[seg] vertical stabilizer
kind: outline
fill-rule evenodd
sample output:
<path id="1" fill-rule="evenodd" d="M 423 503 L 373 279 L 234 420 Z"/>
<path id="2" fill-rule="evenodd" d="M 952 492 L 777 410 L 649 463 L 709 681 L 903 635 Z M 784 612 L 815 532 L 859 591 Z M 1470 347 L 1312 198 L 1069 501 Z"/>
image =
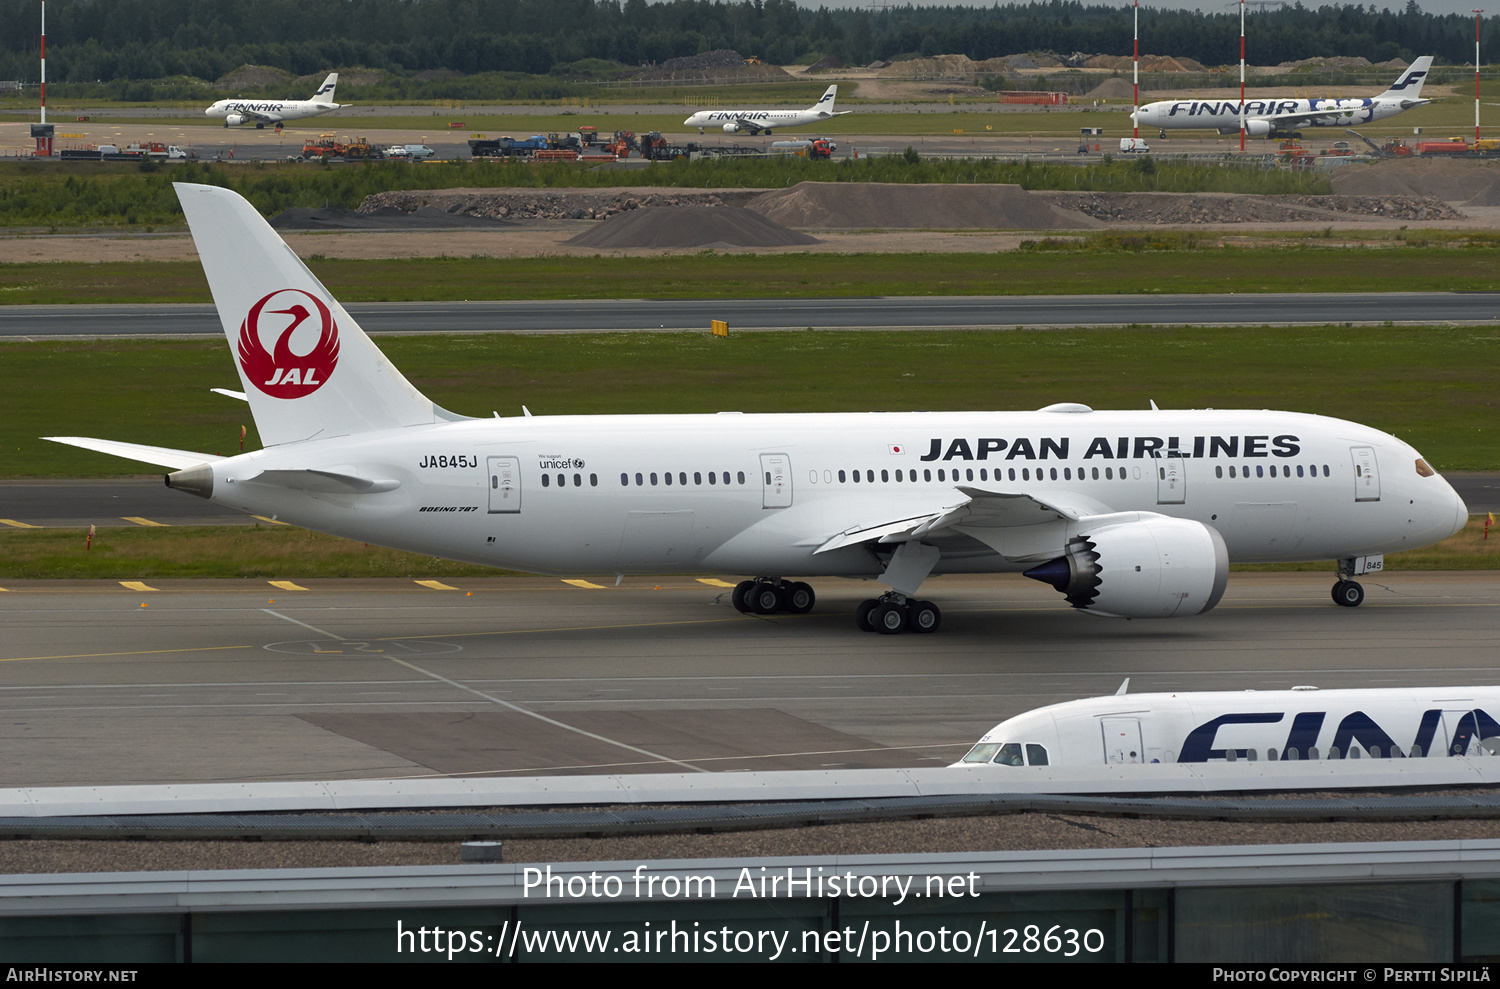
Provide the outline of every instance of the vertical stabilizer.
<path id="1" fill-rule="evenodd" d="M 1388 90 L 1381 94 L 1377 99 L 1401 100 L 1410 100 L 1414 101 L 1419 99 L 1424 81 L 1430 70 L 1433 56 L 1421 56 L 1414 61 Z"/>
<path id="2" fill-rule="evenodd" d="M 823 95 L 819 100 L 810 110 L 831 115 L 835 113 L 835 107 L 837 84 L 830 85 Z"/>
<path id="3" fill-rule="evenodd" d="M 338 75 L 337 71 L 328 75 L 322 84 L 310 98 L 310 102 L 323 102 L 330 103 L 334 102 Z"/>
<path id="4" fill-rule="evenodd" d="M 246 200 L 230 190 L 204 185 L 174 183 L 262 440 L 267 445 L 401 427 L 460 417 L 441 412 L 395 369 L 347 312 Z"/>

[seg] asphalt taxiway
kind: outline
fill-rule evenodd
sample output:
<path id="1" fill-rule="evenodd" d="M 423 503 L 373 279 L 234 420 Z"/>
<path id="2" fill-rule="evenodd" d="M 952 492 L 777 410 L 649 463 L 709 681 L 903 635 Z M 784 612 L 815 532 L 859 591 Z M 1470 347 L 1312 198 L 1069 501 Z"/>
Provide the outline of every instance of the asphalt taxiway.
<path id="1" fill-rule="evenodd" d="M 1222 604 L 1209 615 L 1184 620 L 1119 622 L 1076 614 L 1048 587 L 1016 576 L 934 578 L 923 591 L 945 610 L 939 634 L 882 636 L 854 631 L 851 612 L 878 585 L 819 579 L 819 606 L 810 616 L 747 617 L 727 605 L 727 587 L 687 577 L 566 583 L 550 578 L 483 578 L 424 585 L 411 581 L 147 581 L 130 586 L 102 581 L 7 582 L 0 596 L 0 734 L 8 757 L 0 768 L 0 786 L 235 781 L 571 773 L 930 766 L 952 761 L 991 725 L 1018 712 L 1066 699 L 1113 692 L 1129 676 L 1131 691 L 1497 683 L 1500 573 L 1393 573 L 1366 582 L 1367 602 L 1356 610 L 1332 606 L 1327 574 L 1235 574 Z"/>
<path id="2" fill-rule="evenodd" d="M 1394 292 L 1390 293 L 1297 293 L 1093 295 L 770 299 L 666 299 L 352 303 L 345 307 L 368 333 L 476 332 L 563 333 L 639 330 L 707 331 L 711 319 L 727 319 L 732 329 L 904 329 L 921 328 L 1092 327 L 1140 325 L 1265 325 L 1494 323 L 1500 310 L 1500 293 Z M 0 307 L 0 339 L 93 338 L 147 336 L 220 335 L 222 331 L 214 307 L 204 304 L 146 305 L 34 305 Z"/>

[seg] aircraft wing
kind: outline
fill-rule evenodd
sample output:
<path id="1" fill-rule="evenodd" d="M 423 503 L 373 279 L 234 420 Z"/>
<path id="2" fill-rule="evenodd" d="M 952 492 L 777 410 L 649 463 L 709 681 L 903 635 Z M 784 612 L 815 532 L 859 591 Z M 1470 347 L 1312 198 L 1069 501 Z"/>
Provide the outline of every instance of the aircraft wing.
<path id="1" fill-rule="evenodd" d="M 1053 491 L 1037 493 L 985 488 L 961 484 L 945 492 L 940 492 L 930 512 L 893 519 L 873 525 L 862 525 L 831 536 L 814 551 L 815 555 L 851 545 L 868 542 L 895 543 L 955 529 L 984 529 L 1029 526 L 1058 521 L 1076 521 L 1085 517 L 1109 514 L 1113 509 L 1093 499 L 1063 491 Z"/>

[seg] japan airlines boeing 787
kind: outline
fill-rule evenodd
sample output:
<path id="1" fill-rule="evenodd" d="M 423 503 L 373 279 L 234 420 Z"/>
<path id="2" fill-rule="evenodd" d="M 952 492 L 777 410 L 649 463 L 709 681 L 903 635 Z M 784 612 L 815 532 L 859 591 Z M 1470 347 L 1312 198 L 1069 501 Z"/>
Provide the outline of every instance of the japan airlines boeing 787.
<path id="1" fill-rule="evenodd" d="M 1054 585 L 1079 611 L 1115 617 L 1180 617 L 1209 611 L 1224 592 L 1230 561 L 1336 560 L 1338 603 L 1356 606 L 1364 593 L 1349 577 L 1379 566 L 1379 554 L 1439 541 L 1464 526 L 1467 509 L 1448 483 L 1397 437 L 1343 420 L 1272 411 L 1099 412 L 1071 403 L 1025 412 L 535 416 L 477 419 L 445 411 L 411 385 L 246 200 L 225 188 L 176 185 L 265 449 L 226 458 L 81 436 L 51 439 L 168 468 L 167 486 L 307 528 L 412 551 L 500 567 L 554 574 L 693 572 L 756 574 L 736 588 L 735 603 L 745 610 L 807 612 L 814 604 L 813 588 L 784 574 L 877 578 L 892 589 L 858 609 L 861 628 L 886 632 L 936 630 L 941 611 L 916 595 L 931 573 L 1020 571 Z"/>

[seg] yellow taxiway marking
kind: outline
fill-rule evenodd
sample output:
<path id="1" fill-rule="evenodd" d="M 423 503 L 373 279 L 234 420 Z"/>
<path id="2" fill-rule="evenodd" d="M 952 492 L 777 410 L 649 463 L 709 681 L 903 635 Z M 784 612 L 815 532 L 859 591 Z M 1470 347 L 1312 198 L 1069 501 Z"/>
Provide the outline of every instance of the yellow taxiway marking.
<path id="1" fill-rule="evenodd" d="M 437 590 L 458 590 L 460 589 L 436 580 L 416 580 L 415 584 Z"/>
<path id="2" fill-rule="evenodd" d="M 286 525 L 288 524 L 278 520 L 264 516 L 258 515 L 253 515 L 252 517 L 271 524 Z"/>
<path id="3" fill-rule="evenodd" d="M 120 585 L 128 589 L 136 591 L 157 591 L 158 589 L 150 586 L 140 581 L 119 581 Z"/>
<path id="4" fill-rule="evenodd" d="M 586 589 L 608 589 L 603 586 L 581 579 L 568 579 L 561 582 L 573 586 Z"/>
<path id="5" fill-rule="evenodd" d="M 38 528 L 38 526 L 11 519 L 0 518 L 0 524 L 4 524 L 8 526 L 19 528 Z"/>
<path id="6" fill-rule="evenodd" d="M 228 646 L 183 648 L 159 650 L 160 649 L 86 654 L 72 654 L 0 658 L 0 662 L 11 662 L 84 658 L 99 658 L 138 655 L 152 655 L 206 651 L 215 651 L 256 648 L 250 645 L 232 645 Z"/>
<path id="7" fill-rule="evenodd" d="M 121 517 L 125 520 L 142 526 L 159 527 L 168 527 L 168 524 L 154 521 L 141 517 Z"/>
<path id="8" fill-rule="evenodd" d="M 711 586 L 726 588 L 732 588 L 736 586 L 734 583 L 727 582 L 714 578 L 697 578 L 697 582 Z"/>
<path id="9" fill-rule="evenodd" d="M 307 591 L 309 589 L 296 584 L 291 581 L 279 581 L 273 580 L 268 582 L 270 585 L 282 590 L 293 591 Z"/>

